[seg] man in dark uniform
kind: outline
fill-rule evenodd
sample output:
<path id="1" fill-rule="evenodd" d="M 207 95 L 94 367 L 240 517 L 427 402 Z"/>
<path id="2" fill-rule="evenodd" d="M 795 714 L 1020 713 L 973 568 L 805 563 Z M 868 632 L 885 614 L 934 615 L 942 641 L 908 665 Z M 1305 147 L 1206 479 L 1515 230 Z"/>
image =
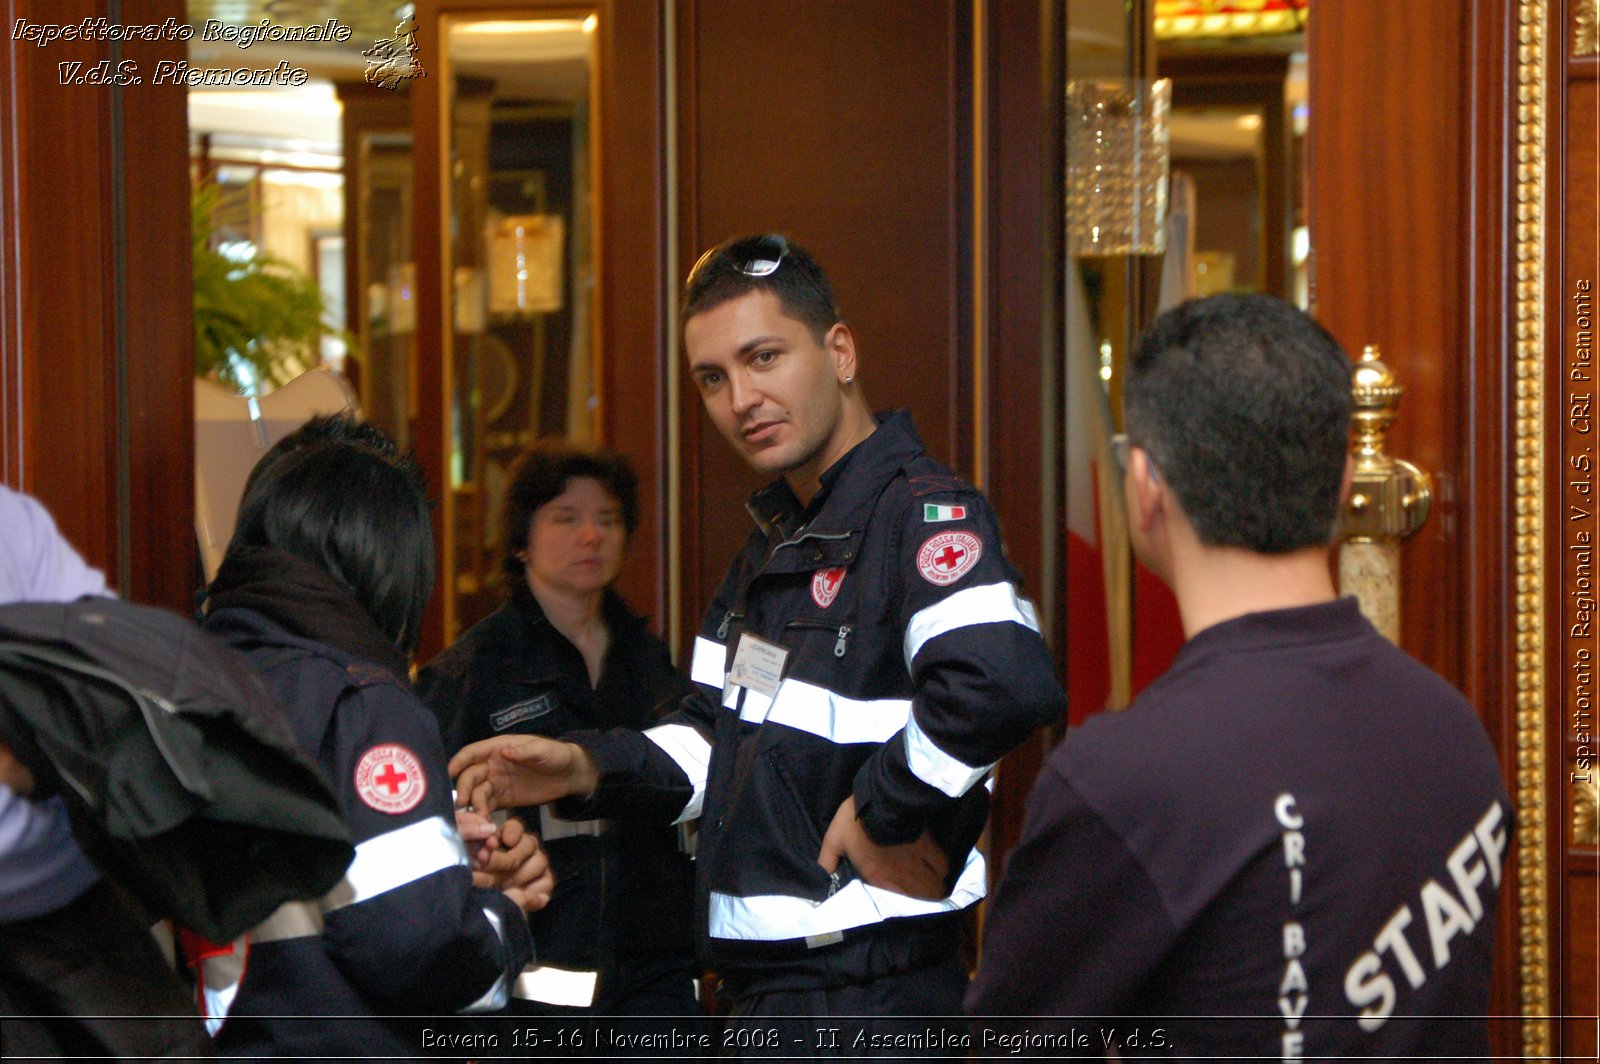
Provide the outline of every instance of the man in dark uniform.
<path id="1" fill-rule="evenodd" d="M 1176 593 L 1187 640 L 1172 666 L 1122 713 L 1098 715 L 1068 735 L 1043 769 L 985 927 L 984 953 L 968 999 L 977 1044 L 991 1052 L 1169 1055 L 1190 1057 L 1463 1059 L 1487 1053 L 1485 1022 L 1498 895 L 1514 819 L 1495 754 L 1472 708 L 1451 686 L 1382 638 L 1330 580 L 1329 547 L 1349 477 L 1350 364 L 1325 330 L 1291 305 L 1263 296 L 1220 296 L 1184 304 L 1159 318 L 1135 350 L 1124 385 L 1123 486 L 1134 550 Z"/>
<path id="2" fill-rule="evenodd" d="M 861 393 L 854 337 L 841 319 L 824 273 L 803 249 L 775 235 L 729 241 L 704 255 L 687 281 L 682 318 L 690 372 L 712 421 L 747 463 L 778 478 L 746 503 L 756 525 L 707 612 L 690 671 L 699 691 L 654 729 L 577 735 L 578 744 L 503 737 L 470 746 L 451 763 L 461 799 L 481 807 L 526 804 L 573 794 L 562 815 L 700 817 L 697 900 L 702 958 L 722 975 L 738 1020 L 724 1048 L 749 1056 L 964 1054 L 960 1003 L 966 979 L 957 957 L 961 912 L 985 894 L 985 862 L 973 847 L 988 811 L 984 777 L 1002 755 L 1064 708 L 1064 696 L 984 496 L 927 455 L 906 412 L 874 416 Z"/>

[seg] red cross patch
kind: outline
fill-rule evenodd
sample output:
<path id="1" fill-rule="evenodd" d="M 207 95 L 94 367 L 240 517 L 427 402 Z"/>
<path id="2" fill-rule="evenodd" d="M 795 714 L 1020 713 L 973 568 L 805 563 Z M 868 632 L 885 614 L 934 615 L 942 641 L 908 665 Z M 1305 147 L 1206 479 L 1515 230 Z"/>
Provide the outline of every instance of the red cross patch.
<path id="1" fill-rule="evenodd" d="M 811 591 L 815 603 L 821 608 L 827 608 L 836 599 L 846 572 L 843 566 L 815 571 L 812 582 Z"/>
<path id="2" fill-rule="evenodd" d="M 360 759 L 353 774 L 357 795 L 370 807 L 383 813 L 396 814 L 407 812 L 419 805 L 427 790 L 426 779 L 419 759 L 406 747 L 396 744 L 387 744 L 372 747 Z"/>
<path id="3" fill-rule="evenodd" d="M 918 569 L 924 578 L 935 585 L 944 586 L 953 583 L 975 566 L 982 554 L 982 542 L 977 536 L 964 532 L 947 532 L 931 536 L 920 548 L 917 558 Z"/>

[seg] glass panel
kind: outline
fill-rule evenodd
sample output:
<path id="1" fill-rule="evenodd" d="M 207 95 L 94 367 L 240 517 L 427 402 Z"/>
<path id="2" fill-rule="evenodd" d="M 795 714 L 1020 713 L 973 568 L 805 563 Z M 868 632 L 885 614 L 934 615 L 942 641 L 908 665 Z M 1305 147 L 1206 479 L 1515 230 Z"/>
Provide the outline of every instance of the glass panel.
<path id="1" fill-rule="evenodd" d="M 504 546 L 498 522 L 508 470 L 522 449 L 543 435 L 590 441 L 595 435 L 593 320 L 594 284 L 591 140 L 596 16 L 551 18 L 449 17 L 444 21 L 449 77 L 447 118 L 446 379 L 450 394 L 448 472 L 451 578 L 443 582 L 450 640 L 502 601 L 500 561 Z"/>
<path id="2" fill-rule="evenodd" d="M 1260 108 L 1246 104 L 1227 105 L 1175 107 L 1172 123 L 1173 167 L 1192 181 L 1196 200 L 1192 289 L 1197 297 L 1225 292 L 1259 292 L 1268 289 L 1264 251 L 1263 178 L 1265 147 L 1263 138 L 1264 116 Z"/>
<path id="3" fill-rule="evenodd" d="M 1065 495 L 1067 600 L 1065 617 L 1069 706 L 1073 724 L 1103 707 L 1126 705 L 1128 691 L 1130 554 L 1124 524 L 1119 480 L 1114 473 L 1107 442 L 1117 426 L 1114 366 L 1120 365 L 1136 319 L 1140 256 L 1081 253 L 1086 241 L 1073 235 L 1094 233 L 1088 196 L 1074 195 L 1073 173 L 1091 169 L 1095 138 L 1083 134 L 1100 126 L 1089 118 L 1074 125 L 1074 110 L 1088 85 L 1126 83 L 1140 72 L 1135 69 L 1137 6 L 1117 0 L 1073 0 L 1065 5 L 1067 36 L 1066 160 L 1070 186 L 1063 190 L 1067 248 L 1081 251 L 1067 255 L 1064 272 Z"/>
<path id="4" fill-rule="evenodd" d="M 411 206 L 413 183 L 412 139 L 408 130 L 373 130 L 359 134 L 360 170 L 363 185 L 359 197 L 359 291 L 365 294 L 356 331 L 365 359 L 360 377 L 364 415 L 405 447 L 410 447 L 410 419 L 415 416 L 414 360 L 415 356 L 415 269 L 412 248 Z"/>

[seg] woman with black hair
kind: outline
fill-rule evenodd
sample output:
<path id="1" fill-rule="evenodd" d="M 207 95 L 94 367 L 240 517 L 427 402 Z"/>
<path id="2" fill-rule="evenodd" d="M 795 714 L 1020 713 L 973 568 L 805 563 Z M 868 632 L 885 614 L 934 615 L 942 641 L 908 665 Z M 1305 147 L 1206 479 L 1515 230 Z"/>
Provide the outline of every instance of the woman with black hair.
<path id="1" fill-rule="evenodd" d="M 303 749 L 320 763 L 345 815 L 357 851 L 342 883 L 320 901 L 289 903 L 251 932 L 248 959 L 223 951 L 203 965 L 205 997 L 227 1017 L 217 1038 L 223 1051 L 237 1056 L 404 1057 L 420 1055 L 426 1026 L 449 1031 L 430 1016 L 503 1008 L 509 986 L 532 955 L 524 913 L 547 901 L 550 885 L 544 861 L 531 842 L 506 835 L 521 863 L 492 889 L 475 886 L 471 860 L 456 825 L 444 752 L 435 722 L 410 691 L 407 662 L 434 579 L 434 554 L 423 479 L 417 465 L 374 427 L 318 421 L 263 459 L 241 504 L 237 528 L 210 592 L 205 629 L 246 654 L 281 704 Z"/>
<path id="2" fill-rule="evenodd" d="M 611 451 L 577 449 L 560 441 L 540 441 L 523 456 L 508 487 L 504 520 L 509 601 L 420 671 L 417 692 L 439 718 L 448 751 L 500 733 L 566 736 L 577 730 L 650 727 L 688 691 L 688 681 L 673 668 L 667 648 L 611 589 L 637 521 L 635 476 L 623 457 Z M 691 1016 L 698 1013 L 691 934 L 692 868 L 670 824 L 563 820 L 549 806 L 518 810 L 530 830 L 539 832 L 557 878 L 551 905 L 531 918 L 541 962 L 520 979 L 512 1010 L 542 1015 Z M 650 1023 L 635 1020 L 633 1030 L 652 1030 Z"/>

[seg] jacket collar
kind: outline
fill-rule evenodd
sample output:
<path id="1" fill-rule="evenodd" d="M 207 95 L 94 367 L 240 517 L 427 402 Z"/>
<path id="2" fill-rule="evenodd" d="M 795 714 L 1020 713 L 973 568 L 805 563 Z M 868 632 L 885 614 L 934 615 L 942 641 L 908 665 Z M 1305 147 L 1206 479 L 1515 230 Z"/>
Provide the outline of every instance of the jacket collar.
<path id="1" fill-rule="evenodd" d="M 805 536 L 838 538 L 861 530 L 887 483 L 896 473 L 925 450 L 908 411 L 903 409 L 874 414 L 879 428 L 821 474 L 821 488 L 809 505 L 803 508 L 783 477 L 752 494 L 745 505 L 748 511 L 768 539 L 792 539 L 803 526 Z"/>
<path id="2" fill-rule="evenodd" d="M 235 609 L 253 612 L 275 627 L 311 644 L 320 644 L 386 669 L 403 681 L 409 674 L 407 658 L 378 627 L 345 584 L 320 567 L 281 549 L 266 547 L 236 547 L 229 550 L 209 591 L 209 609 L 214 616 Z"/>
<path id="3" fill-rule="evenodd" d="M 527 628 L 531 637 L 535 638 L 546 629 L 560 636 L 524 580 L 512 578 L 509 605 Z M 645 623 L 631 611 L 619 595 L 607 587 L 603 594 L 601 614 L 614 642 L 629 637 L 633 628 Z"/>

